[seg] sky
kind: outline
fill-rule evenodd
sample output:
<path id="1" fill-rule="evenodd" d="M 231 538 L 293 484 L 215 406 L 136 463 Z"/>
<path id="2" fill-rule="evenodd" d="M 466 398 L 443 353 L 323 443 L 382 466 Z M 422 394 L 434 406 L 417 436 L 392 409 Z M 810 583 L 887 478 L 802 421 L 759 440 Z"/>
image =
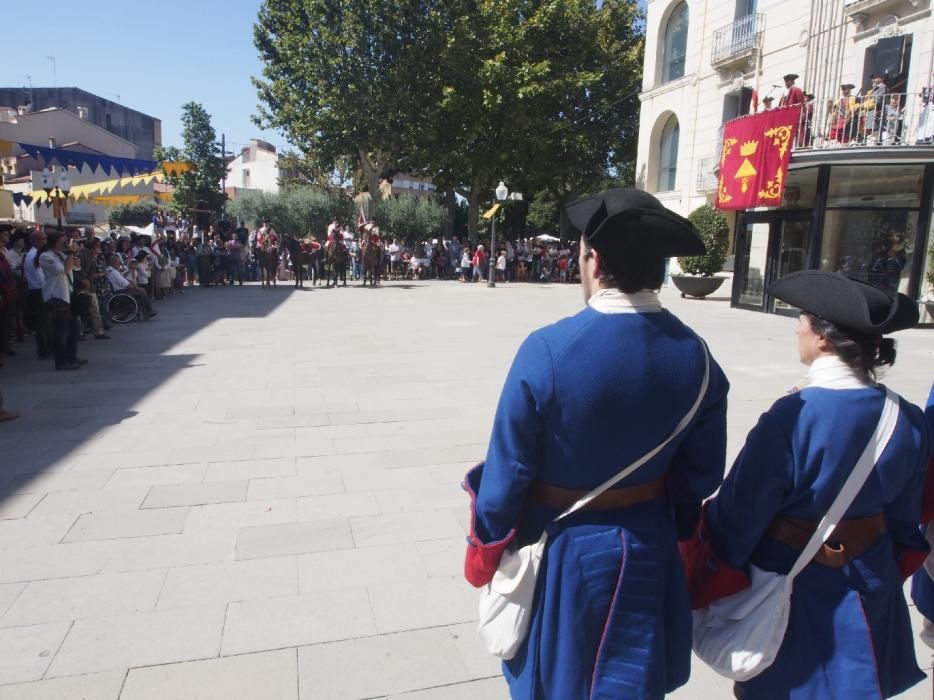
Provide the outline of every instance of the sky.
<path id="1" fill-rule="evenodd" d="M 77 87 L 118 102 L 162 121 L 162 145 L 182 147 L 181 105 L 192 100 L 202 103 L 210 115 L 218 136 L 225 133 L 228 151 L 236 152 L 252 138 L 264 138 L 281 150 L 286 140 L 278 132 L 261 130 L 250 121 L 257 112 L 257 94 L 249 78 L 260 75 L 262 67 L 253 44 L 253 25 L 261 0 L 161 0 L 155 4 L 138 0 L 85 0 L 79 3 L 60 0 L 45 5 L 41 20 L 23 28 L 17 48 L 0 57 L 0 87 L 28 86 L 28 75 L 34 87 L 53 86 L 53 64 L 46 56 L 55 57 L 55 84 L 60 87 Z"/>

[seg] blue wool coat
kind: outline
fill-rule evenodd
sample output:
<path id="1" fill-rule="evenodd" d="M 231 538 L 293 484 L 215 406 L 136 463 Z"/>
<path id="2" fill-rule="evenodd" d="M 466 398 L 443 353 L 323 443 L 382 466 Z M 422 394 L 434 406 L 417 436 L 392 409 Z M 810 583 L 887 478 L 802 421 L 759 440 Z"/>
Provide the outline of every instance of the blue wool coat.
<path id="1" fill-rule="evenodd" d="M 811 562 L 795 580 L 788 629 L 775 663 L 762 674 L 738 686 L 739 696 L 763 700 L 874 700 L 898 694 L 924 678 L 916 662 L 907 605 L 903 593 L 899 557 L 927 548 L 918 531 L 922 487 L 930 444 L 922 410 L 902 398 L 898 423 L 890 442 L 845 517 L 853 519 L 883 513 L 888 530 L 860 557 L 839 570 Z M 787 573 L 795 562 L 798 552 L 764 534 L 777 515 L 819 521 L 843 486 L 878 423 L 886 393 L 883 387 L 838 390 L 814 387 L 780 399 L 759 420 L 719 492 L 707 509 L 707 522 L 715 552 L 731 566 L 743 567 L 751 562 L 765 570 Z"/>
<path id="2" fill-rule="evenodd" d="M 532 334 L 520 347 L 501 394 L 485 465 L 468 474 L 467 486 L 474 496 L 471 547 L 499 546 L 515 534 L 519 545 L 537 540 L 547 525 L 551 535 L 540 572 L 530 633 L 516 657 L 502 665 L 514 700 L 657 699 L 688 681 L 690 669 L 691 623 L 686 586 L 677 548 L 677 530 L 689 533 L 698 520 L 701 501 L 721 483 L 725 460 L 727 379 L 711 358 L 709 387 L 698 414 L 682 434 L 620 486 L 629 486 L 667 475 L 669 496 L 625 509 L 581 512 L 550 526 L 557 512 L 526 499 L 526 491 L 535 479 L 570 489 L 591 490 L 658 445 L 670 434 L 695 401 L 702 382 L 705 355 L 700 339 L 670 312 L 606 314 L 588 309 Z"/>
<path id="3" fill-rule="evenodd" d="M 926 568 L 930 568 L 930 561 L 928 567 L 920 570 L 913 576 L 911 595 L 919 611 L 930 621 L 934 621 L 934 581 Z M 925 412 L 931 433 L 934 436 L 934 386 L 932 386 L 928 399 Z M 927 477 L 926 498 L 931 498 L 931 488 L 934 477 L 934 457 L 932 457 Z M 928 522 L 923 529 L 926 535 L 932 525 Z M 930 502 L 925 510 L 932 508 Z M 931 517 L 932 513 L 928 512 L 926 516 Z M 929 559 L 934 556 L 929 554 Z"/>

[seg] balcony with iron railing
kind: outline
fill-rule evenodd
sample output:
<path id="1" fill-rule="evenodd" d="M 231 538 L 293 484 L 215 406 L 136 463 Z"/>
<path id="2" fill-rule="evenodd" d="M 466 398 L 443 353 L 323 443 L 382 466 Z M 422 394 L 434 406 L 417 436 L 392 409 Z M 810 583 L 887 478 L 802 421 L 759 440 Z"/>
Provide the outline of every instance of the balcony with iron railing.
<path id="1" fill-rule="evenodd" d="M 761 48 L 764 25 L 764 14 L 756 13 L 738 19 L 726 26 L 716 30 L 713 35 L 713 45 L 711 55 L 711 65 L 715 68 L 727 68 L 747 61 Z"/>
<path id="2" fill-rule="evenodd" d="M 696 179 L 696 189 L 698 193 L 703 193 L 716 191 L 718 187 L 718 175 L 716 169 L 719 162 L 719 158 L 715 156 L 709 156 L 698 160 Z"/>
<path id="3" fill-rule="evenodd" d="M 815 99 L 803 104 L 793 148 L 802 155 L 807 152 L 835 149 L 861 149 L 898 148 L 934 145 L 934 107 L 928 97 L 930 90 L 924 89 L 920 94 L 892 93 L 876 96 L 871 93 L 862 96 Z"/>

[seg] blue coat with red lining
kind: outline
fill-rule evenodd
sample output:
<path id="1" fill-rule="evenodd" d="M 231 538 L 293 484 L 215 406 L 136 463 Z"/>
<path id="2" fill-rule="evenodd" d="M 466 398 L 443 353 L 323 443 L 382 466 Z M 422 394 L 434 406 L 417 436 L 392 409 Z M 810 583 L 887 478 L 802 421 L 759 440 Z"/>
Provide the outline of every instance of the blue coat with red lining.
<path id="1" fill-rule="evenodd" d="M 490 580 L 505 546 L 533 542 L 547 526 L 551 534 L 539 578 L 530 633 L 515 657 L 502 666 L 514 700 L 599 698 L 658 699 L 689 680 L 691 624 L 687 590 L 677 548 L 678 531 L 686 535 L 696 526 L 702 500 L 716 489 L 722 479 L 725 457 L 727 380 L 713 360 L 709 387 L 695 420 L 669 446 L 619 486 L 623 487 L 667 477 L 667 497 L 624 509 L 580 512 L 556 524 L 549 524 L 557 512 L 525 498 L 534 479 L 569 489 L 590 490 L 662 442 L 695 402 L 704 372 L 704 349 L 698 337 L 669 312 L 604 314 L 590 308 L 532 334 L 520 347 L 503 389 L 485 463 L 470 472 L 464 483 L 473 500 L 465 571 L 468 580 L 479 587 Z"/>
<path id="2" fill-rule="evenodd" d="M 763 700 L 851 699 L 874 700 L 895 696 L 924 678 L 915 658 L 911 625 L 901 583 L 923 560 L 928 548 L 917 527 L 921 513 L 921 493 L 930 446 L 927 425 L 920 409 L 901 398 L 899 420 L 889 444 L 845 516 L 856 519 L 883 513 L 888 531 L 852 563 L 838 569 L 811 562 L 795 580 L 788 628 L 776 661 L 760 675 L 739 685 L 741 696 Z M 705 528 L 715 554 L 730 567 L 742 568 L 752 563 L 764 570 L 788 573 L 799 552 L 765 535 L 776 516 L 819 521 L 842 486 L 877 425 L 885 397 L 884 387 L 838 390 L 813 386 L 778 400 L 753 429 L 716 497 L 705 507 Z"/>

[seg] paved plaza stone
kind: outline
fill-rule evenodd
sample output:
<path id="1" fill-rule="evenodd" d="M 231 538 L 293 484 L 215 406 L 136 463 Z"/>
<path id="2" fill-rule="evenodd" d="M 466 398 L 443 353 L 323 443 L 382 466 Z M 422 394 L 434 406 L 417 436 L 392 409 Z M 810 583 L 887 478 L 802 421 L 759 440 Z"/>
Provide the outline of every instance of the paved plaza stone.
<path id="1" fill-rule="evenodd" d="M 57 373 L 35 359 L 27 346 L 0 371 L 5 402 L 23 418 L 0 426 L 0 700 L 311 699 L 501 700 L 508 696 L 496 661 L 484 653 L 475 634 L 477 594 L 461 577 L 468 502 L 458 484 L 464 472 L 483 456 L 500 387 L 520 341 L 532 330 L 582 307 L 578 286 L 483 285 L 417 282 L 374 289 L 294 290 L 289 286 L 195 289 L 161 303 L 159 321 L 116 328 L 111 343 L 83 342 L 79 350 L 91 363 L 79 372 Z M 730 309 L 726 298 L 684 300 L 667 288 L 662 302 L 703 335 L 731 379 L 729 442 L 731 460 L 763 410 L 804 376 L 797 359 L 793 319 Z M 933 378 L 934 333 L 919 329 L 899 335 L 899 360 L 886 381 L 912 401 L 923 402 Z M 674 698 L 731 698 L 730 685 L 697 662 L 691 681 Z M 931 698 L 930 679 L 902 698 Z M 919 661 L 930 671 L 930 652 L 918 643 Z"/>

